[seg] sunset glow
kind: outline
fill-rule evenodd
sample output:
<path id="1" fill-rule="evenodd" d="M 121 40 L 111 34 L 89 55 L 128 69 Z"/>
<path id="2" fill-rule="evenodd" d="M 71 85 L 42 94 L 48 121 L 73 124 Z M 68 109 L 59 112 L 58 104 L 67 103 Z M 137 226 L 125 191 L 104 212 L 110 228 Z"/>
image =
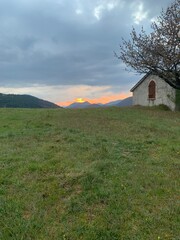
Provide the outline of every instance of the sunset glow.
<path id="1" fill-rule="evenodd" d="M 121 100 L 131 96 L 131 93 L 120 93 L 122 94 L 117 94 L 108 96 L 104 96 L 97 98 L 89 99 L 91 98 L 78 98 L 74 101 L 59 102 L 57 103 L 59 106 L 63 106 L 63 107 L 67 106 L 72 103 L 75 102 L 84 103 L 82 102 L 89 101 L 87 102 L 94 104 L 92 103 L 96 104 L 100 103 L 104 104 L 109 102 L 112 101 Z"/>
<path id="2" fill-rule="evenodd" d="M 84 103 L 86 101 L 82 98 L 77 98 L 75 101 L 79 103 Z"/>

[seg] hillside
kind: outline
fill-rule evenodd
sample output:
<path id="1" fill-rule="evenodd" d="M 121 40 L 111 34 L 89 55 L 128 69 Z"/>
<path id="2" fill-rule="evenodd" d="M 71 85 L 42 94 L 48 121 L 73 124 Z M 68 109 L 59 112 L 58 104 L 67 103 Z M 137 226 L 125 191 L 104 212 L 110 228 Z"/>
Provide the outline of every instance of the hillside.
<path id="1" fill-rule="evenodd" d="M 0 182 L 1 186 L 0 193 L 0 239 L 4 239 L 65 240 L 129 240 L 133 239 L 140 240 L 174 240 L 179 239 L 179 168 L 180 151 L 179 147 L 180 139 L 180 112 L 163 111 L 156 108 L 147 108 L 135 107 L 113 108 L 79 109 L 75 111 L 65 109 L 0 109 Z"/>
<path id="2" fill-rule="evenodd" d="M 55 104 L 48 101 L 43 100 L 30 95 L 22 95 L 8 94 L 4 94 L 0 93 L 0 108 L 59 108 L 59 106 Z"/>
<path id="3" fill-rule="evenodd" d="M 66 107 L 67 108 L 86 108 L 91 105 L 88 101 L 86 101 L 81 103 L 77 102 L 74 102 Z"/>
<path id="4" fill-rule="evenodd" d="M 121 101 L 114 106 L 120 107 L 124 107 L 131 106 L 133 105 L 132 97 L 127 97 L 129 98 L 126 98 Z"/>
<path id="5" fill-rule="evenodd" d="M 115 106 L 123 100 L 115 100 L 117 101 L 112 101 L 107 103 L 102 106 L 107 107 Z"/>
<path id="6" fill-rule="evenodd" d="M 87 101 L 80 103 L 79 102 L 75 102 L 66 107 L 67 108 L 76 109 L 81 108 L 79 109 L 90 108 L 95 108 L 102 107 L 98 104 L 92 104 Z"/>
<path id="7" fill-rule="evenodd" d="M 66 107 L 66 108 L 75 109 L 82 108 L 80 109 L 88 108 L 92 108 L 109 107 L 115 106 L 119 107 L 132 106 L 132 97 L 127 97 L 129 98 L 126 98 L 122 100 L 118 100 L 109 102 L 105 104 L 92 104 L 87 101 L 81 103 L 77 102 L 74 102 Z"/>

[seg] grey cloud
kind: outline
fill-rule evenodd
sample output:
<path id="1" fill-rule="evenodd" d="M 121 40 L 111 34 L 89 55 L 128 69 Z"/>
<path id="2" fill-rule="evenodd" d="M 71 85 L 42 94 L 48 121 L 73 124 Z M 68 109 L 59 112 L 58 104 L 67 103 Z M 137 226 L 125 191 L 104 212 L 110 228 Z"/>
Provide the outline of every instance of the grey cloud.
<path id="1" fill-rule="evenodd" d="M 138 77 L 129 74 L 119 67 L 119 61 L 113 57 L 113 51 L 118 49 L 118 45 L 123 37 L 127 38 L 133 24 L 129 4 L 134 1 L 126 1 L 123 9 L 121 9 L 121 1 L 119 0 L 119 4 L 111 11 L 103 11 L 102 18 L 98 21 L 93 15 L 93 8 L 97 5 L 99 1 L 79 1 L 79 6 L 75 0 L 60 0 L 48 0 L 44 1 L 40 0 L 33 0 L 29 1 L 15 0 L 13 2 L 9 0 L 2 0 L 0 4 L 0 80 L 1 86 L 6 85 L 14 86 L 19 85 L 43 84 L 50 85 L 75 85 L 82 84 L 103 86 L 111 84 L 112 86 L 129 84 Z M 162 6 L 166 6 L 170 1 L 166 0 L 157 1 L 153 0 L 152 1 L 144 0 L 144 6 L 149 12 L 149 18 L 151 18 L 160 12 Z M 75 10 L 81 5 L 83 13 L 80 15 L 76 15 Z M 134 0 L 138 4 L 139 1 Z"/>

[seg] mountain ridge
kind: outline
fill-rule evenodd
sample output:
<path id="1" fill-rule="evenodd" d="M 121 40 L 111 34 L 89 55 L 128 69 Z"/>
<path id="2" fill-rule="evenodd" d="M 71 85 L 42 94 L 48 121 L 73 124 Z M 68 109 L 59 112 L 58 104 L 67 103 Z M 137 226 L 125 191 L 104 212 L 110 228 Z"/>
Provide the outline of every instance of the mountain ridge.
<path id="1" fill-rule="evenodd" d="M 119 107 L 132 106 L 132 97 L 127 97 L 127 98 L 120 100 L 112 101 L 105 104 L 92 104 L 87 101 L 83 102 L 84 103 L 74 102 L 70 104 L 71 105 L 69 105 L 65 107 L 70 109 L 87 108 L 95 108 L 108 107 L 112 107 L 114 106 Z"/>
<path id="2" fill-rule="evenodd" d="M 103 104 L 103 106 L 110 107 L 110 106 L 114 106 L 121 102 L 123 100 L 114 100 L 116 101 L 111 101 L 105 104 Z"/>
<path id="3" fill-rule="evenodd" d="M 118 103 L 114 106 L 121 107 L 132 106 L 133 104 L 132 97 L 128 97 L 122 100 L 120 100 L 122 101 Z"/>
<path id="4" fill-rule="evenodd" d="M 56 104 L 49 101 L 38 98 L 31 95 L 21 94 L 23 95 L 17 94 L 8 94 L 0 93 L 0 108 L 61 108 L 60 106 L 56 105 Z"/>
<path id="5" fill-rule="evenodd" d="M 93 108 L 102 107 L 98 104 L 92 104 L 87 101 L 86 101 L 82 103 L 76 102 L 74 102 L 66 107 L 67 108 L 74 109 L 79 108 L 83 109 L 84 108 Z"/>

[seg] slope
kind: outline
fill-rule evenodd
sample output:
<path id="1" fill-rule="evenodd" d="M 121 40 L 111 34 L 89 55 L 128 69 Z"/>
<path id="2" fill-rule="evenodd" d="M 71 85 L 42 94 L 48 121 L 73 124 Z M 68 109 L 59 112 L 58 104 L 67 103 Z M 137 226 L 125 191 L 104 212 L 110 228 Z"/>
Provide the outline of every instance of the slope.
<path id="1" fill-rule="evenodd" d="M 4 94 L 0 93 L 0 107 L 3 108 L 59 108 L 59 106 L 51 102 L 40 99 L 30 95 L 22 95 L 8 94 Z"/>

